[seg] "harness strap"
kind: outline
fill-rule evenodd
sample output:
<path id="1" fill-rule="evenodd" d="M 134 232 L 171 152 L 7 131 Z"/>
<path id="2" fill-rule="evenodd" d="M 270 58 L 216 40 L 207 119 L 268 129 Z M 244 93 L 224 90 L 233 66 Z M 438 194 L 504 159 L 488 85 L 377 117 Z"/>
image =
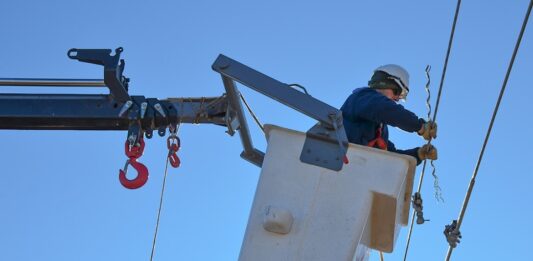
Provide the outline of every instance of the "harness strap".
<path id="1" fill-rule="evenodd" d="M 384 150 L 387 150 L 387 144 L 383 138 L 382 135 L 383 128 L 383 124 L 380 124 L 379 128 L 376 129 L 376 138 L 368 142 L 367 146 L 377 148 Z"/>

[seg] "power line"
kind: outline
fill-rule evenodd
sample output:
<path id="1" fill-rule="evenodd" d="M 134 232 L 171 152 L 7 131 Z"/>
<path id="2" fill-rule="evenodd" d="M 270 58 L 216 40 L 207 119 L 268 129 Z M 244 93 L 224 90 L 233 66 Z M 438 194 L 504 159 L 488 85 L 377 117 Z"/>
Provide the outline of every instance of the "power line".
<path id="1" fill-rule="evenodd" d="M 499 106 L 504 94 L 509 77 L 520 45 L 533 5 L 533 0 L 531 0 L 528 7 L 517 41 L 505 76 L 499 96 L 494 110 L 492 116 L 478 160 L 465 197 L 457 223 L 456 231 L 458 231 L 460 227 L 466 211 L 473 188 L 475 184 L 475 180 L 489 139 L 496 116 L 499 109 Z M 447 252 L 446 261 L 450 259 L 453 249 L 450 245 Z"/>
<path id="2" fill-rule="evenodd" d="M 445 77 L 452 44 L 456 26 L 457 21 L 460 8 L 461 0 L 458 0 L 457 3 L 453 22 L 449 40 L 446 54 L 443 69 L 439 86 L 439 89 L 436 102 L 435 110 L 433 116 L 433 121 L 435 121 L 437 114 L 444 81 Z M 404 261 L 406 260 L 413 228 L 413 224 L 415 216 L 414 211 L 411 220 L 411 224 L 408 235 L 404 257 Z M 423 165 L 421 174 L 417 191 L 420 192 L 424 176 L 427 161 L 425 159 Z M 431 142 L 431 137 L 428 143 L 429 145 Z"/>

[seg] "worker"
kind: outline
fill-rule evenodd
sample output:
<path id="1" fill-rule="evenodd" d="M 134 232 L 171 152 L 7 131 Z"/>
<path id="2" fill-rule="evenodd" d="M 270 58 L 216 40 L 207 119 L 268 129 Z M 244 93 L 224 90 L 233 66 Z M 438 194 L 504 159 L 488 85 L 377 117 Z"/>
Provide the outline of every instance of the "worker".
<path id="1" fill-rule="evenodd" d="M 418 164 L 425 159 L 429 159 L 433 160 L 437 159 L 437 150 L 432 144 L 427 144 L 421 147 L 405 150 L 396 149 L 394 143 L 389 140 L 389 134 L 387 125 L 397 127 L 408 132 L 415 132 L 427 140 L 436 138 L 437 126 L 435 122 L 431 121 L 427 122 L 402 106 L 398 102 L 405 99 L 409 91 L 409 74 L 405 69 L 398 65 L 391 64 L 378 67 L 375 71 L 371 79 L 368 83 L 368 87 L 356 88 L 347 99 L 341 108 L 343 116 L 343 122 L 349 142 L 368 146 L 412 156 L 416 158 Z"/>

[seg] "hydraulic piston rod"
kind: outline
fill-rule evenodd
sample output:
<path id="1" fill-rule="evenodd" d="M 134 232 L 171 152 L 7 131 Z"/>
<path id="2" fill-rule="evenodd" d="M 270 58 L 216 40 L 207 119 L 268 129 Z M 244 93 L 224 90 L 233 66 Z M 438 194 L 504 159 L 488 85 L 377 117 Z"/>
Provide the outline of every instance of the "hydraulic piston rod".
<path id="1" fill-rule="evenodd" d="M 0 86 L 43 86 L 66 87 L 106 87 L 103 79 L 67 79 L 45 78 L 0 78 Z"/>

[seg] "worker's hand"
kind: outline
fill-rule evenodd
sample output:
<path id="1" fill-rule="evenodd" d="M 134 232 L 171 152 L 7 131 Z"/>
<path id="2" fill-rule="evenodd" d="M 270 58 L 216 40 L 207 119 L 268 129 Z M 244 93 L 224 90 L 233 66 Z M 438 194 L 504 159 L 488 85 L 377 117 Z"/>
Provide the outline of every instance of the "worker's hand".
<path id="1" fill-rule="evenodd" d="M 437 130 L 437 125 L 435 122 L 431 121 L 424 123 L 421 128 L 418 132 L 418 134 L 424 138 L 425 140 L 429 140 L 432 138 L 436 138 Z"/>
<path id="2" fill-rule="evenodd" d="M 418 156 L 421 161 L 425 160 L 426 159 L 435 160 L 438 158 L 437 155 L 437 150 L 433 145 L 429 144 L 425 144 L 425 145 L 418 149 Z"/>

